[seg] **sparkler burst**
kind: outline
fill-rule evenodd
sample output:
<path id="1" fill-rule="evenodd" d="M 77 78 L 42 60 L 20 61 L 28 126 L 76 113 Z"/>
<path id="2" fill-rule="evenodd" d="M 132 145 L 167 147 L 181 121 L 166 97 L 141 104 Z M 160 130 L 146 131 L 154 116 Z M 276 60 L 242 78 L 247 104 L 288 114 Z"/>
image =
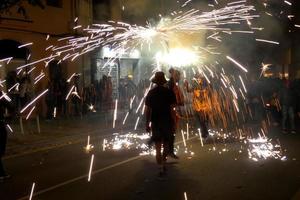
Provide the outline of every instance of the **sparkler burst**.
<path id="1" fill-rule="evenodd" d="M 262 65 L 260 77 L 268 70 L 270 69 L 269 66 L 273 65 L 271 64 L 266 64 L 262 63 Z"/>

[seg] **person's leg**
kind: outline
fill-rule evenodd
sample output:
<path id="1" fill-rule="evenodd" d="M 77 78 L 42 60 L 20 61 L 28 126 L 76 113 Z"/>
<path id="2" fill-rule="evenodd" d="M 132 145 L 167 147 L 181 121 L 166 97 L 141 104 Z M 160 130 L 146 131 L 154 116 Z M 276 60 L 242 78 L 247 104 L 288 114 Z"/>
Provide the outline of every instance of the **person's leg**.
<path id="1" fill-rule="evenodd" d="M 2 157 L 4 156 L 6 147 L 7 137 L 7 132 L 4 124 L 1 123 L 0 126 L 0 177 L 2 177 L 6 175 L 2 161 Z"/>
<path id="2" fill-rule="evenodd" d="M 203 138 L 205 138 L 209 135 L 206 123 L 206 120 L 205 113 L 201 112 L 199 112 L 199 116 L 200 128 L 201 134 Z"/>
<path id="3" fill-rule="evenodd" d="M 163 167 L 164 166 L 166 162 L 167 158 L 167 154 L 168 156 L 170 153 L 169 145 L 170 147 L 169 143 L 171 142 L 167 140 L 164 140 L 163 143 L 163 148 L 162 163 Z"/>
<path id="4" fill-rule="evenodd" d="M 287 106 L 283 105 L 282 106 L 282 130 L 285 131 L 286 131 L 286 126 L 287 116 L 288 118 L 287 114 L 288 116 L 288 112 L 287 108 L 288 110 Z"/>
<path id="5" fill-rule="evenodd" d="M 6 174 L 6 172 L 5 172 L 2 160 L 2 155 L 0 158 L 0 177 L 4 177 Z"/>
<path id="6" fill-rule="evenodd" d="M 291 105 L 288 109 L 289 120 L 290 126 L 291 131 L 294 132 L 296 130 L 295 125 L 294 109 Z"/>
<path id="7" fill-rule="evenodd" d="M 172 133 L 170 140 L 168 143 L 169 154 L 172 155 L 174 155 L 174 149 L 175 135 L 176 134 Z"/>
<path id="8" fill-rule="evenodd" d="M 159 166 L 160 164 L 161 166 L 162 162 L 161 147 L 162 143 L 157 141 L 155 142 L 156 156 L 156 161 Z"/>

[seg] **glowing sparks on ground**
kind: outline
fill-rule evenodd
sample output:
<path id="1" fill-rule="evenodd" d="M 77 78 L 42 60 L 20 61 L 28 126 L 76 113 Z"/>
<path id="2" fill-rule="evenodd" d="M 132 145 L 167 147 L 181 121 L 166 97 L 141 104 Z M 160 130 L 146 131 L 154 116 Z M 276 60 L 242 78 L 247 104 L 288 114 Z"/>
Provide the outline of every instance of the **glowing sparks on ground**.
<path id="1" fill-rule="evenodd" d="M 90 144 L 90 136 L 88 136 L 87 140 L 87 144 L 85 148 L 86 152 L 90 152 L 94 147 L 94 146 Z"/>
<path id="2" fill-rule="evenodd" d="M 286 156 L 283 156 L 280 144 L 273 144 L 270 139 L 263 137 L 258 137 L 260 138 L 252 139 L 248 139 L 249 145 L 248 153 L 249 159 L 253 159 L 251 160 L 258 161 L 264 159 L 264 160 L 270 158 L 279 159 L 283 161 L 286 160 Z"/>

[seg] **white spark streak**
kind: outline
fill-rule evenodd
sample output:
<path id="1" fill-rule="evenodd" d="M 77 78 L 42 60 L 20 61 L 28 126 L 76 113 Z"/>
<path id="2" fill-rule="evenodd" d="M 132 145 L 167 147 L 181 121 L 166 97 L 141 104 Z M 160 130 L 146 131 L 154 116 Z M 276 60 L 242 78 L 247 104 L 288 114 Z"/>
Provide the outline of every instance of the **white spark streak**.
<path id="1" fill-rule="evenodd" d="M 246 0 L 242 0 L 240 1 L 236 1 L 228 3 L 227 5 L 232 5 L 237 4 L 246 3 Z"/>
<path id="2" fill-rule="evenodd" d="M 124 125 L 129 114 L 129 112 L 127 112 L 123 121 L 123 125 Z"/>
<path id="3" fill-rule="evenodd" d="M 285 0 L 284 2 L 289 5 L 291 6 L 293 4 L 290 2 Z"/>
<path id="4" fill-rule="evenodd" d="M 9 96 L 7 94 L 7 92 L 6 94 L 3 90 L 2 92 L 2 96 L 1 94 L 0 99 L 4 98 L 8 101 L 11 102 L 11 100 Z"/>
<path id="5" fill-rule="evenodd" d="M 115 128 L 115 124 L 117 117 L 118 101 L 118 99 L 116 99 L 115 104 L 114 114 L 113 119 L 113 128 Z"/>
<path id="6" fill-rule="evenodd" d="M 186 192 L 184 192 L 184 196 L 185 200 L 188 200 Z"/>
<path id="7" fill-rule="evenodd" d="M 35 105 L 30 111 L 26 117 L 26 120 L 28 120 L 30 116 L 36 107 Z"/>
<path id="8" fill-rule="evenodd" d="M 10 57 L 2 59 L 1 58 L 0 62 L 8 61 L 5 63 L 9 64 L 10 62 L 13 58 L 14 57 Z"/>
<path id="9" fill-rule="evenodd" d="M 143 97 L 140 102 L 140 105 L 139 103 L 137 110 L 136 108 L 136 112 L 137 114 L 144 100 L 144 97 Z"/>
<path id="10" fill-rule="evenodd" d="M 74 84 L 69 91 L 65 99 L 65 100 L 69 100 L 68 99 L 72 92 L 75 87 Z"/>
<path id="11" fill-rule="evenodd" d="M 247 89 L 246 88 L 243 80 L 241 76 L 239 74 L 239 78 L 242 84 L 243 88 L 245 92 L 246 93 L 247 93 Z"/>
<path id="12" fill-rule="evenodd" d="M 200 129 L 198 129 L 199 136 L 202 148 L 204 146 L 203 143 L 202 135 Z"/>
<path id="13" fill-rule="evenodd" d="M 69 39 L 73 39 L 75 37 L 73 36 L 69 36 L 67 37 L 66 37 L 58 39 L 58 41 L 68 40 Z"/>
<path id="14" fill-rule="evenodd" d="M 46 58 L 41 59 L 27 64 L 22 65 L 18 67 L 17 66 L 17 70 L 24 68 L 28 66 L 30 66 L 38 63 L 43 61 L 50 60 L 60 55 L 52 55 Z"/>
<path id="15" fill-rule="evenodd" d="M 72 29 L 75 29 L 73 30 L 81 28 L 82 26 L 83 25 L 80 25 L 76 26 Z"/>
<path id="16" fill-rule="evenodd" d="M 185 148 L 186 146 L 186 142 L 183 130 L 181 130 L 182 137 Z"/>
<path id="17" fill-rule="evenodd" d="M 9 129 L 12 134 L 13 132 L 13 130 L 9 124 L 6 124 L 7 128 Z"/>
<path id="18" fill-rule="evenodd" d="M 44 73 L 42 74 L 38 77 L 35 78 L 37 78 L 34 83 L 35 86 L 41 79 L 45 77 L 45 74 Z"/>
<path id="19" fill-rule="evenodd" d="M 17 92 L 19 89 L 19 83 L 14 84 L 11 88 L 8 89 L 8 93 L 9 92 L 15 88 L 16 88 Z"/>
<path id="20" fill-rule="evenodd" d="M 130 109 L 132 109 L 133 102 L 136 96 L 135 94 L 132 99 L 131 97 L 130 104 Z"/>
<path id="21" fill-rule="evenodd" d="M 35 183 L 33 183 L 31 190 L 30 197 L 29 195 L 29 200 L 32 200 L 34 190 L 35 186 Z"/>
<path id="22" fill-rule="evenodd" d="M 94 160 L 94 154 L 92 154 L 91 159 L 89 171 L 88 178 L 88 182 L 90 182 L 91 178 L 92 169 Z"/>
<path id="23" fill-rule="evenodd" d="M 261 39 L 254 39 L 257 41 L 267 43 L 279 45 L 281 43 L 274 41 L 267 40 Z"/>
<path id="24" fill-rule="evenodd" d="M 227 59 L 231 61 L 243 70 L 243 71 L 248 72 L 248 70 L 239 63 L 229 56 L 226 56 Z"/>
<path id="25" fill-rule="evenodd" d="M 30 102 L 19 112 L 22 113 L 30 106 L 34 103 L 35 103 L 35 101 L 45 94 L 47 91 L 48 93 L 48 89 L 45 90 Z"/>
<path id="26" fill-rule="evenodd" d="M 57 109 L 58 108 L 54 107 L 53 117 L 56 118 L 57 110 Z"/>
<path id="27" fill-rule="evenodd" d="M 73 73 L 67 80 L 67 82 L 71 82 L 71 80 L 76 74 L 77 73 Z"/>
<path id="28" fill-rule="evenodd" d="M 28 43 L 18 46 L 19 49 L 27 46 L 33 45 L 32 41 L 31 43 Z"/>
<path id="29" fill-rule="evenodd" d="M 187 130 L 187 140 L 189 140 L 189 124 L 187 122 L 186 126 Z"/>
<path id="30" fill-rule="evenodd" d="M 134 130 L 136 130 L 140 119 L 140 117 L 138 117 L 136 121 Z"/>

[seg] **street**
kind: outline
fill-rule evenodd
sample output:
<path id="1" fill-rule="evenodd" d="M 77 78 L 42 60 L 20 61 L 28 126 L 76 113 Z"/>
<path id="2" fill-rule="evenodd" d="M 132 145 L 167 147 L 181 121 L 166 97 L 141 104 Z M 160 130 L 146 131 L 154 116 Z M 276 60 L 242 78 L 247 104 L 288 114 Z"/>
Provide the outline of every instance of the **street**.
<path id="1" fill-rule="evenodd" d="M 168 159 L 167 176 L 163 179 L 158 178 L 158 168 L 152 155 L 139 156 L 140 150 L 119 149 L 115 151 L 110 149 L 103 151 L 102 144 L 103 139 L 92 138 L 90 142 L 94 147 L 89 153 L 84 149 L 86 141 L 35 153 L 29 154 L 4 161 L 7 168 L 12 175 L 11 179 L 1 183 L 0 192 L 1 199 L 28 199 L 30 194 L 33 182 L 35 185 L 32 199 L 186 199 L 293 199 L 300 199 L 296 195 L 300 187 L 299 135 L 282 135 L 275 128 L 270 134 L 270 138 L 279 138 L 285 155 L 287 157 L 286 161 L 276 160 L 272 158 L 255 162 L 248 158 L 247 151 L 239 153 L 241 142 L 226 142 L 218 141 L 214 144 L 207 140 L 202 148 L 199 137 L 195 136 L 186 141 L 187 150 L 185 154 L 182 138 L 177 135 L 179 149 L 178 154 L 179 160 Z M 87 181 L 92 153 L 95 155 L 90 182 Z M 212 151 L 213 145 L 217 151 Z M 228 150 L 223 151 L 224 147 Z"/>

